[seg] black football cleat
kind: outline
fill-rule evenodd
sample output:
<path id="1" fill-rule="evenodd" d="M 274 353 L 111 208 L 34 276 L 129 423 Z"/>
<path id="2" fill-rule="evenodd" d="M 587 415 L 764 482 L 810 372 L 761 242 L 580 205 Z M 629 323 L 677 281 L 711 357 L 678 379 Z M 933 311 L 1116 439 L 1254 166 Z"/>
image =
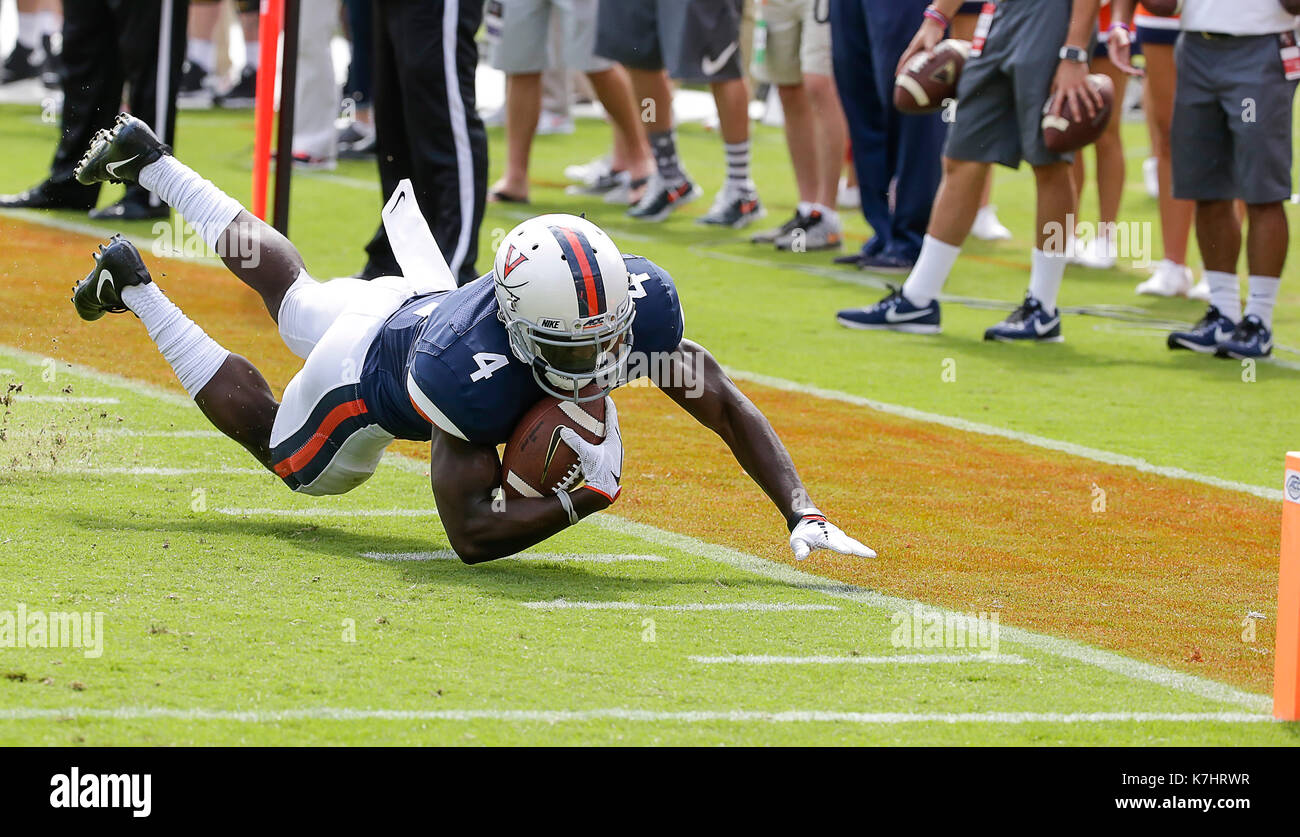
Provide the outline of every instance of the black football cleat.
<path id="1" fill-rule="evenodd" d="M 146 123 L 129 114 L 121 113 L 111 129 L 98 131 L 75 170 L 77 181 L 88 185 L 100 182 L 119 183 L 125 181 L 135 182 L 143 167 L 171 153 L 171 148 L 160 140 Z"/>
<path id="2" fill-rule="evenodd" d="M 152 279 L 137 248 L 119 234 L 113 236 L 106 245 L 100 244 L 98 252 L 94 254 L 95 268 L 75 286 L 72 301 L 79 315 L 83 320 L 92 321 L 99 319 L 106 313 L 122 313 L 129 310 L 121 298 L 122 291 L 125 287 L 148 284 Z"/>

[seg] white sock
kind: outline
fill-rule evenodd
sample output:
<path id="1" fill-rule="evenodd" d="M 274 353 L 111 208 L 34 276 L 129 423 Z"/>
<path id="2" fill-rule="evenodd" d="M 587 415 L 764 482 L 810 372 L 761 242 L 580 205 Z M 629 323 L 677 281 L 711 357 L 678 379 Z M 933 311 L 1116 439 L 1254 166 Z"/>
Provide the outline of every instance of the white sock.
<path id="1" fill-rule="evenodd" d="M 215 250 L 221 234 L 244 208 L 207 180 L 172 156 L 166 155 L 156 161 L 143 167 L 138 178 L 140 185 L 153 192 L 163 201 L 177 210 L 195 229 L 206 243 Z"/>
<path id="2" fill-rule="evenodd" d="M 185 389 L 192 399 L 204 388 L 224 363 L 230 352 L 219 345 L 171 302 L 154 283 L 125 287 L 121 295 L 124 303 L 138 316 L 165 359 L 171 366 Z"/>
<path id="3" fill-rule="evenodd" d="M 1252 275 L 1248 277 L 1249 294 L 1244 311 L 1244 315 L 1256 315 L 1270 330 L 1272 327 L 1272 315 L 1280 287 L 1281 278 Z"/>
<path id="4" fill-rule="evenodd" d="M 38 21 L 38 30 L 42 36 L 49 35 L 53 35 L 61 32 L 61 16 L 53 11 L 43 11 L 37 13 Z"/>
<path id="5" fill-rule="evenodd" d="M 808 217 L 815 207 L 814 203 L 806 201 L 799 201 L 796 208 L 798 214 L 803 217 Z"/>
<path id="6" fill-rule="evenodd" d="M 960 247 L 945 243 L 927 234 L 924 238 L 922 247 L 916 263 L 902 288 L 903 295 L 915 305 L 921 306 L 928 305 L 940 294 L 953 267 L 961 251 Z"/>
<path id="7" fill-rule="evenodd" d="M 38 13 L 30 12 L 18 12 L 17 43 L 30 49 L 36 50 L 40 48 L 40 19 Z"/>
<path id="8" fill-rule="evenodd" d="M 210 40 L 193 38 L 188 41 L 186 56 L 190 63 L 209 74 L 214 70 L 216 51 L 215 44 Z"/>
<path id="9" fill-rule="evenodd" d="M 1057 306 L 1057 300 L 1068 260 L 1064 255 L 1052 254 L 1034 248 L 1031 259 L 1031 272 L 1029 291 L 1034 298 L 1040 301 L 1047 312 L 1055 313 Z"/>
<path id="10" fill-rule="evenodd" d="M 1235 323 L 1240 321 L 1242 315 L 1239 282 L 1238 276 L 1234 273 L 1206 270 L 1204 276 L 1210 291 L 1210 302 L 1222 315 Z"/>

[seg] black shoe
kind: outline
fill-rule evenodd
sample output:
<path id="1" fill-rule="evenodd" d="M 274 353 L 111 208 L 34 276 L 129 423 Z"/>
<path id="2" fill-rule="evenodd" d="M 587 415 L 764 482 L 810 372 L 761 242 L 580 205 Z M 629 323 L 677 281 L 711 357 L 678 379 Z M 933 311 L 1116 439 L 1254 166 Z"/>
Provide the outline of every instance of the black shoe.
<path id="1" fill-rule="evenodd" d="M 1267 357 L 1271 354 L 1273 343 L 1271 331 L 1256 314 L 1245 315 L 1237 326 L 1230 339 L 1218 345 L 1215 351 L 1216 357 L 1223 358 L 1245 359 Z"/>
<path id="2" fill-rule="evenodd" d="M 1202 319 L 1189 329 L 1171 332 L 1167 337 L 1167 345 L 1171 350 L 1186 349 L 1201 353 L 1214 354 L 1221 344 L 1226 343 L 1232 339 L 1237 328 L 1237 324 L 1221 314 L 1217 307 L 1210 305 Z"/>
<path id="3" fill-rule="evenodd" d="M 53 48 L 51 35 L 47 34 L 41 37 L 45 58 L 42 64 L 40 76 L 43 85 L 48 89 L 54 90 L 61 89 L 63 80 L 66 75 L 66 69 L 62 59 L 61 53 L 57 53 Z"/>
<path id="4" fill-rule="evenodd" d="M 257 71 L 245 66 L 242 71 L 239 81 L 227 90 L 213 96 L 214 105 L 220 108 L 234 109 L 251 108 L 255 104 L 257 81 Z"/>
<path id="5" fill-rule="evenodd" d="M 338 159 L 370 159 L 376 157 L 377 140 L 375 134 L 372 132 L 356 141 L 346 144 L 339 144 Z"/>
<path id="6" fill-rule="evenodd" d="M 165 204 L 152 205 L 146 200 L 134 199 L 129 196 L 111 205 L 90 211 L 88 217 L 92 220 L 103 220 L 126 221 L 164 219 L 170 216 L 170 208 Z"/>
<path id="7" fill-rule="evenodd" d="M 914 261 L 884 254 L 874 255 L 860 255 L 857 263 L 859 268 L 871 272 L 889 274 L 909 274 L 914 266 Z"/>
<path id="8" fill-rule="evenodd" d="M 1056 343 L 1063 342 L 1060 326 L 1061 320 L 1059 311 L 1047 312 L 1040 301 L 1027 292 L 1023 303 L 1003 321 L 987 329 L 984 335 L 986 341 L 1010 342 L 1023 341 L 1027 342 Z"/>
<path id="9" fill-rule="evenodd" d="M 180 98 L 191 98 L 204 95 L 208 92 L 204 83 L 208 74 L 198 65 L 188 60 L 183 63 L 181 76 L 177 89 L 177 93 Z"/>
<path id="10" fill-rule="evenodd" d="M 802 228 L 806 225 L 808 219 L 796 211 L 792 217 L 778 227 L 755 234 L 750 239 L 752 243 L 761 244 L 772 244 L 779 239 L 791 234 L 794 230 Z"/>
<path id="11" fill-rule="evenodd" d="M 0 85 L 35 78 L 40 75 L 41 67 L 32 60 L 34 49 L 16 43 L 13 49 L 0 68 Z"/>
<path id="12" fill-rule="evenodd" d="M 78 314 L 83 320 L 92 321 L 99 319 L 106 313 L 122 313 L 129 310 L 120 297 L 125 287 L 148 284 L 152 279 L 137 248 L 119 234 L 113 236 L 107 245 L 100 245 L 98 253 L 94 254 L 95 268 L 74 287 L 72 301 Z"/>
<path id="13" fill-rule="evenodd" d="M 863 263 L 864 255 L 860 252 L 835 257 L 832 261 L 834 264 L 843 265 L 861 268 Z"/>
<path id="14" fill-rule="evenodd" d="M 105 181 L 115 183 L 126 181 L 134 182 L 143 167 L 171 153 L 170 147 L 160 141 L 148 125 L 130 114 L 123 113 L 118 116 L 112 129 L 98 131 L 76 168 L 76 177 L 78 181 L 87 185 Z"/>
<path id="15" fill-rule="evenodd" d="M 68 209 L 85 211 L 93 208 L 97 195 L 96 191 L 77 183 L 55 183 L 47 179 L 31 189 L 15 195 L 0 195 L 0 208 L 11 209 L 21 208 L 44 209 Z"/>

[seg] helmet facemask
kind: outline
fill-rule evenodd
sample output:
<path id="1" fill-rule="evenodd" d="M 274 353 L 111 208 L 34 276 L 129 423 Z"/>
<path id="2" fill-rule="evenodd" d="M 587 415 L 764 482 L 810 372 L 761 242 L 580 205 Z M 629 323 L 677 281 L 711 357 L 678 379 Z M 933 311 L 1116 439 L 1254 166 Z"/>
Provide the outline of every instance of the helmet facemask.
<path id="1" fill-rule="evenodd" d="M 506 326 L 512 350 L 519 359 L 529 366 L 540 389 L 554 397 L 579 403 L 601 399 L 624 381 L 633 338 L 631 327 L 635 316 L 635 307 L 629 298 L 619 311 L 576 322 L 572 332 L 521 318 L 507 318 Z"/>

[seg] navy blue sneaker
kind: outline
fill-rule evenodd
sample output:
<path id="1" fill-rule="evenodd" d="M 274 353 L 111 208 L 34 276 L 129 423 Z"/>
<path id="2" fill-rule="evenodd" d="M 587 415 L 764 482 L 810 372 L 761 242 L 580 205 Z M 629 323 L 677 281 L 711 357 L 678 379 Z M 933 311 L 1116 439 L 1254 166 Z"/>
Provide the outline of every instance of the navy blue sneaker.
<path id="1" fill-rule="evenodd" d="M 1058 343 L 1063 341 L 1060 328 L 1060 316 L 1058 310 L 1049 314 L 1043 307 L 1041 302 L 1027 293 L 1023 303 L 1002 322 L 987 329 L 984 335 L 985 340 L 1002 342 L 1023 341 L 1046 342 Z"/>
<path id="2" fill-rule="evenodd" d="M 1244 317 L 1228 340 L 1219 344 L 1215 352 L 1217 357 L 1241 359 L 1265 357 L 1270 356 L 1273 345 L 1271 331 L 1257 315 L 1250 314 Z"/>
<path id="3" fill-rule="evenodd" d="M 874 330 L 890 330 L 918 334 L 936 334 L 940 332 L 940 305 L 936 299 L 924 306 L 917 306 L 905 297 L 900 289 L 894 290 L 881 301 L 868 308 L 848 309 L 838 312 L 837 321 L 847 328 Z"/>
<path id="4" fill-rule="evenodd" d="M 1167 338 L 1167 345 L 1171 350 L 1186 349 L 1202 353 L 1214 353 L 1220 344 L 1224 343 L 1230 339 L 1237 326 L 1233 321 L 1222 315 L 1215 306 L 1210 305 L 1202 319 L 1189 330 L 1171 332 Z"/>

